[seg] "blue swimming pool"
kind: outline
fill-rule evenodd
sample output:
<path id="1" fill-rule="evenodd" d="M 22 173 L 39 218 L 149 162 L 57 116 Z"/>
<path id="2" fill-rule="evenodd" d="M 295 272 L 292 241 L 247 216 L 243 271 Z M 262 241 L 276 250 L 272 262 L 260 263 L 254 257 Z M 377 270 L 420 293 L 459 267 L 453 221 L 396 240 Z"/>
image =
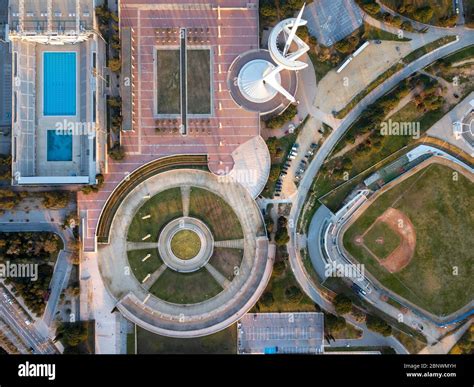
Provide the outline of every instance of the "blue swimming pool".
<path id="1" fill-rule="evenodd" d="M 47 161 L 72 161 L 72 135 L 64 132 L 58 132 L 55 130 L 47 130 Z"/>
<path id="2" fill-rule="evenodd" d="M 44 104 L 43 113 L 46 116 L 72 116 L 76 115 L 76 53 L 72 52 L 45 52 L 43 58 L 44 76 L 43 81 L 44 95 L 43 106 Z"/>

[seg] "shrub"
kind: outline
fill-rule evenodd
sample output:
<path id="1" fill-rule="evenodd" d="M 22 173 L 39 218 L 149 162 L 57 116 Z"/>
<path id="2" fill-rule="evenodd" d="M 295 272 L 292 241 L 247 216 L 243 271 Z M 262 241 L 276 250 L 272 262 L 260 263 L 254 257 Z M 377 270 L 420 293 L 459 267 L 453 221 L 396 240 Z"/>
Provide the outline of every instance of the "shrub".
<path id="1" fill-rule="evenodd" d="M 273 267 L 273 274 L 276 274 L 274 275 L 279 276 L 283 274 L 286 268 L 286 264 L 285 261 L 282 260 L 275 263 Z"/>
<path id="2" fill-rule="evenodd" d="M 290 104 L 286 110 L 282 113 L 280 115 L 274 116 L 266 120 L 265 121 L 265 125 L 269 128 L 273 129 L 282 127 L 285 124 L 294 118 L 297 114 L 297 108 L 294 104 Z"/>
<path id="3" fill-rule="evenodd" d="M 325 317 L 325 328 L 327 332 L 332 333 L 336 333 L 342 330 L 346 327 L 346 322 L 344 318 L 331 314 L 326 314 Z"/>
<path id="4" fill-rule="evenodd" d="M 294 285 L 285 289 L 285 296 L 288 301 L 292 303 L 296 303 L 300 301 L 303 295 L 303 294 L 299 287 L 298 287 Z"/>
<path id="5" fill-rule="evenodd" d="M 352 308 L 352 301 L 345 295 L 341 293 L 336 296 L 333 302 L 336 312 L 341 315 L 347 314 L 347 313 L 351 312 Z"/>
<path id="6" fill-rule="evenodd" d="M 70 193 L 66 191 L 46 191 L 44 192 L 43 193 L 43 203 L 44 207 L 49 208 L 63 208 L 67 206 L 69 202 L 70 198 Z"/>
<path id="7" fill-rule="evenodd" d="M 392 327 L 388 324 L 382 319 L 376 316 L 370 315 L 368 315 L 367 318 L 366 322 L 367 328 L 373 331 L 381 334 L 384 336 L 390 336 L 392 333 Z"/>
<path id="8" fill-rule="evenodd" d="M 113 72 L 119 72 L 121 68 L 121 62 L 119 57 L 117 57 L 109 59 L 108 65 L 109 69 Z"/>
<path id="9" fill-rule="evenodd" d="M 125 157 L 125 152 L 122 146 L 118 143 L 115 143 L 113 147 L 109 149 L 108 153 L 110 157 L 114 160 L 123 160 Z"/>
<path id="10" fill-rule="evenodd" d="M 265 306 L 266 307 L 271 307 L 274 303 L 274 298 L 272 293 L 268 291 L 263 294 L 260 300 L 261 304 Z"/>

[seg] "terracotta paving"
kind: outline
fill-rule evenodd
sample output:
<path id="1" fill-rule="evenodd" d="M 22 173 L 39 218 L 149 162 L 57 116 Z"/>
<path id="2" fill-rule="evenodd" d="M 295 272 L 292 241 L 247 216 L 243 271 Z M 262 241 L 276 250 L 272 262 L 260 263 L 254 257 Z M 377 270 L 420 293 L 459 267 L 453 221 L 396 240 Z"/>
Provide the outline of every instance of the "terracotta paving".
<path id="1" fill-rule="evenodd" d="M 259 117 L 257 113 L 245 111 L 234 102 L 227 88 L 227 75 L 229 67 L 236 57 L 249 50 L 258 48 L 258 0 L 181 0 L 176 4 L 169 0 L 122 0 L 120 7 L 120 27 L 133 27 L 135 56 L 133 74 L 135 78 L 134 103 L 137 120 L 134 132 L 122 133 L 122 144 L 125 148 L 126 158 L 120 162 L 109 159 L 108 172 L 105 177 L 105 184 L 99 193 L 86 195 L 78 193 L 78 204 L 81 217 L 86 217 L 85 251 L 94 250 L 94 236 L 100 212 L 113 189 L 132 171 L 148 162 L 161 157 L 174 154 L 208 154 L 210 170 L 217 173 L 226 168 L 231 169 L 233 165 L 231 154 L 237 147 L 252 138 L 259 135 Z M 188 28 L 188 36 L 192 36 L 189 46 L 197 45 L 211 47 L 212 69 L 211 81 L 212 85 L 213 111 L 210 118 L 202 119 L 190 119 L 187 136 L 182 136 L 178 133 L 157 133 L 155 129 L 157 117 L 154 117 L 154 50 L 161 45 L 179 47 L 179 28 Z M 170 29 L 163 38 L 164 28 Z M 221 7 L 219 20 L 217 6 Z M 248 3 L 255 5 L 247 9 Z"/>

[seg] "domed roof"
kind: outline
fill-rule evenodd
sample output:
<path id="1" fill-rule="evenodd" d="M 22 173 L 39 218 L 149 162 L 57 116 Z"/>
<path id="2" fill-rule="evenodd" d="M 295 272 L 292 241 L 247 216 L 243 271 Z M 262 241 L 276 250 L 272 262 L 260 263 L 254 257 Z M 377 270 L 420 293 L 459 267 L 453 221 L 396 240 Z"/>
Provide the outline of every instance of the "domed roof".
<path id="1" fill-rule="evenodd" d="M 278 92 L 269 83 L 264 81 L 265 76 L 269 74 L 276 67 L 271 63 L 262 59 L 257 59 L 247 63 L 241 70 L 238 77 L 238 85 L 242 94 L 251 101 L 258 103 L 262 103 L 271 100 Z M 277 82 L 281 82 L 279 72 L 275 76 Z"/>

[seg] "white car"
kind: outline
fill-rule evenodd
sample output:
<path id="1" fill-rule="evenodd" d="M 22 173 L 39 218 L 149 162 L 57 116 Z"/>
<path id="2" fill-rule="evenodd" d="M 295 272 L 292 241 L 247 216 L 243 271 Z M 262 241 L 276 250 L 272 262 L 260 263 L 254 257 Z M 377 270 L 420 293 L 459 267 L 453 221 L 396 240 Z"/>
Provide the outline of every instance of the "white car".
<path id="1" fill-rule="evenodd" d="M 25 324 L 28 326 L 32 323 L 27 319 L 26 321 L 25 319 Z"/>

